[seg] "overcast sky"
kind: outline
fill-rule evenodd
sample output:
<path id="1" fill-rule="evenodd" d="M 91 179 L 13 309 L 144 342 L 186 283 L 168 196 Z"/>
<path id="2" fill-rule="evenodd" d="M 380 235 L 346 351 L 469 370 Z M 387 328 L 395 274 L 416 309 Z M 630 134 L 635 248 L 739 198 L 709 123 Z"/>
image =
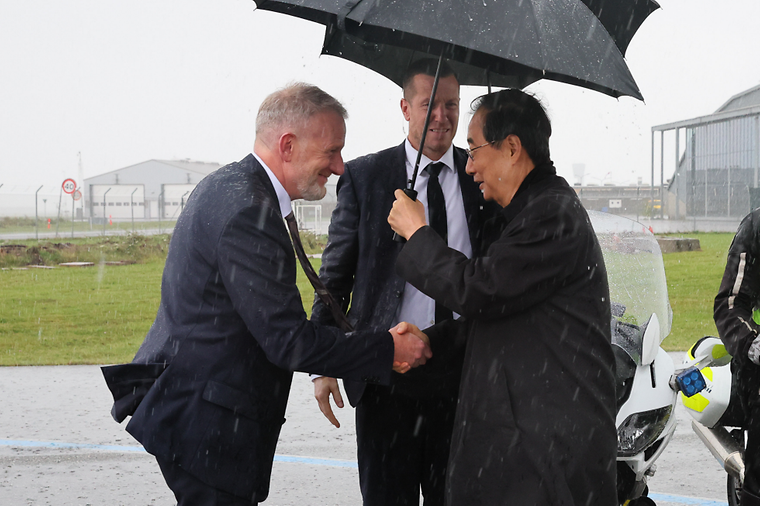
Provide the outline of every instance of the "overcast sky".
<path id="1" fill-rule="evenodd" d="M 66 177 L 79 178 L 79 156 L 85 178 L 151 159 L 192 159 L 223 164 L 243 158 L 253 147 L 255 113 L 265 95 L 295 79 L 315 83 L 344 102 L 350 114 L 344 159 L 398 144 L 407 132 L 399 109 L 400 89 L 386 79 L 355 64 L 328 56 L 319 57 L 324 27 L 279 14 L 256 10 L 252 0 L 66 0 L 0 0 L 0 140 L 0 192 L 45 186 L 56 190 Z M 645 104 L 624 96 L 619 100 L 561 83 L 540 82 L 528 87 L 544 101 L 553 122 L 552 156 L 560 174 L 572 182 L 572 164 L 586 164 L 586 183 L 635 183 L 639 177 L 649 183 L 651 126 L 710 114 L 735 94 L 760 84 L 760 49 L 757 38 L 760 4 L 757 0 L 660 0 L 662 8 L 649 17 L 632 41 L 625 58 L 646 100 Z M 465 145 L 468 104 L 484 88 L 462 88 L 461 121 L 455 144 Z"/>

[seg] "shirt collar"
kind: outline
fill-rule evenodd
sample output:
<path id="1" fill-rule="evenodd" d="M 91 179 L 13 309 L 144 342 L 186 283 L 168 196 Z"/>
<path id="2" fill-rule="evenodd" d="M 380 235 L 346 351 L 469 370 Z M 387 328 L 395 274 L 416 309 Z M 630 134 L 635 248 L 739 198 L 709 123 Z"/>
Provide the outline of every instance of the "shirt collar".
<path id="1" fill-rule="evenodd" d="M 441 162 L 445 164 L 446 168 L 445 170 L 454 170 L 453 143 L 440 159 L 434 161 L 430 159 L 423 153 L 420 162 L 419 171 L 421 171 L 431 163 L 436 162 Z M 418 152 L 411 144 L 407 138 L 405 141 L 405 149 L 407 164 L 407 175 L 408 179 L 411 179 Z"/>
<path id="2" fill-rule="evenodd" d="M 264 161 L 255 153 L 253 153 L 254 156 L 265 170 L 275 190 L 279 205 L 280 210 L 283 218 L 290 214 L 292 212 L 291 201 L 290 197 L 284 187 Z"/>

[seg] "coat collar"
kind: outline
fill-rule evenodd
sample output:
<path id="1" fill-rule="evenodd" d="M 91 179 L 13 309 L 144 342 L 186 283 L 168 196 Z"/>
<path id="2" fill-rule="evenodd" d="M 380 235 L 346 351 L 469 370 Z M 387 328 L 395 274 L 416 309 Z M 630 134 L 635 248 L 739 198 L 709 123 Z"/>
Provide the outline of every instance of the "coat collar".
<path id="1" fill-rule="evenodd" d="M 292 213 L 292 208 L 291 199 L 284 187 L 271 170 L 266 164 L 257 154 L 253 153 L 253 156 L 265 172 L 275 192 L 279 206 L 278 206 L 283 217 L 285 217 Z"/>
<path id="2" fill-rule="evenodd" d="M 502 211 L 502 217 L 509 223 L 538 195 L 549 185 L 556 175 L 556 170 L 552 162 L 546 162 L 538 165 L 528 174 L 519 187 L 512 200 Z"/>
<path id="3" fill-rule="evenodd" d="M 269 205 L 275 208 L 281 213 L 283 218 L 288 214 L 282 214 L 283 210 L 275 188 L 264 165 L 258 161 L 257 157 L 250 153 L 248 156 L 239 162 L 240 166 L 249 171 L 260 180 L 260 181 L 273 201 Z M 288 196 L 288 209 L 290 206 L 290 201 Z"/>
<path id="4" fill-rule="evenodd" d="M 387 187 L 392 195 L 396 189 L 405 189 L 407 185 L 406 158 L 405 144 L 406 140 L 390 151 L 389 169 L 390 173 L 388 178 L 384 178 L 388 185 Z"/>

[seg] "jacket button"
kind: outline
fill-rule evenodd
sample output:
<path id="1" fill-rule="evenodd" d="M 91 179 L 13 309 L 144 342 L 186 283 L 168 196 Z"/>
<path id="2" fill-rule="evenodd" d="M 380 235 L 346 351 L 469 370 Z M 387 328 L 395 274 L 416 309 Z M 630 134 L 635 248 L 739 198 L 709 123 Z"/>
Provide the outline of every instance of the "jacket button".
<path id="1" fill-rule="evenodd" d="M 403 293 L 399 290 L 395 292 L 395 296 L 398 298 L 400 298 L 402 294 Z"/>

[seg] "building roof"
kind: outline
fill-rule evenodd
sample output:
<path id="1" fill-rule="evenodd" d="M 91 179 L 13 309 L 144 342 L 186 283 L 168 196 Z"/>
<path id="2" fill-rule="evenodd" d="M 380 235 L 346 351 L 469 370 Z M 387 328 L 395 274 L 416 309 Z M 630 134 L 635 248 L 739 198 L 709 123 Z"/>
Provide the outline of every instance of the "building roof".
<path id="1" fill-rule="evenodd" d="M 207 175 L 223 166 L 214 162 L 206 162 L 187 159 L 181 160 L 154 160 L 160 162 L 180 168 L 184 170 L 190 171 Z"/>
<path id="2" fill-rule="evenodd" d="M 85 180 L 88 180 L 108 174 L 117 172 L 150 162 L 157 162 L 184 170 L 204 175 L 207 175 L 221 167 L 223 165 L 213 162 L 196 161 L 188 159 L 178 160 L 164 160 L 152 159 L 146 161 L 102 173 L 85 178 Z"/>
<path id="3" fill-rule="evenodd" d="M 718 109 L 715 113 L 730 111 L 732 111 L 749 107 L 760 106 L 760 85 L 758 85 L 733 96 Z"/>
<path id="4" fill-rule="evenodd" d="M 688 128 L 721 122 L 735 118 L 751 116 L 756 116 L 760 114 L 760 85 L 748 89 L 733 96 L 713 113 L 708 115 L 651 127 L 652 132 L 672 130 L 679 128 Z"/>

